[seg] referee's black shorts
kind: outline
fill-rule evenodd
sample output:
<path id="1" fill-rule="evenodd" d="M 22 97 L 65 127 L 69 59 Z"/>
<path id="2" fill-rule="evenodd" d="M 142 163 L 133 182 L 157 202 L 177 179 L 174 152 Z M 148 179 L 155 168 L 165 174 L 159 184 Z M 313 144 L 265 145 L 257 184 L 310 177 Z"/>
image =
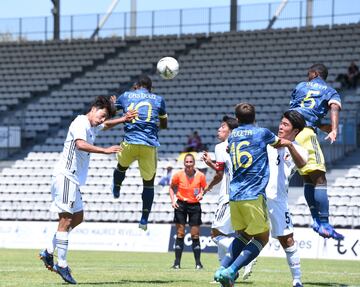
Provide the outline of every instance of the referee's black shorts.
<path id="1" fill-rule="evenodd" d="M 179 224 L 183 224 L 184 226 L 187 222 L 187 218 L 190 226 L 194 226 L 201 225 L 202 223 L 201 218 L 201 214 L 202 212 L 200 203 L 189 203 L 178 199 L 176 203 L 180 206 L 175 210 L 174 219 L 174 223 Z"/>

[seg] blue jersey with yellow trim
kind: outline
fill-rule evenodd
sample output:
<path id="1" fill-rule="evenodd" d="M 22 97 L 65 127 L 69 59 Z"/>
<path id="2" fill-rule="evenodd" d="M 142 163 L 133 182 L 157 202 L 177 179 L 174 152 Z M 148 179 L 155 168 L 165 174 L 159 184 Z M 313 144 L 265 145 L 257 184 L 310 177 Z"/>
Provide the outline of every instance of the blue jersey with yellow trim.
<path id="1" fill-rule="evenodd" d="M 256 199 L 261 195 L 265 196 L 265 191 L 269 178 L 269 169 L 267 151 L 267 144 L 272 144 L 276 143 L 278 139 L 276 135 L 266 128 L 257 127 L 252 124 L 242 125 L 233 130 L 228 140 L 229 144 L 230 157 L 233 165 L 233 177 L 230 183 L 230 201 L 252 200 Z"/>
<path id="2" fill-rule="evenodd" d="M 317 77 L 309 82 L 302 82 L 298 84 L 292 93 L 291 98 L 290 104 L 290 108 L 295 110 L 302 114 L 306 122 L 306 125 L 312 127 L 316 128 L 321 122 L 321 121 L 326 115 L 329 109 L 329 105 L 332 103 L 337 103 L 341 108 L 341 101 L 340 96 L 335 89 L 329 87 L 325 81 L 321 77 Z"/>
<path id="3" fill-rule="evenodd" d="M 122 109 L 125 113 L 130 110 L 138 110 L 138 115 L 131 123 L 125 123 L 124 129 L 125 133 L 124 141 L 133 144 L 139 144 L 158 147 L 160 145 L 158 139 L 158 126 L 159 118 L 167 117 L 164 99 L 160 96 L 152 93 L 145 89 L 141 88 L 121 94 L 117 99 L 115 104 L 118 109 Z"/>

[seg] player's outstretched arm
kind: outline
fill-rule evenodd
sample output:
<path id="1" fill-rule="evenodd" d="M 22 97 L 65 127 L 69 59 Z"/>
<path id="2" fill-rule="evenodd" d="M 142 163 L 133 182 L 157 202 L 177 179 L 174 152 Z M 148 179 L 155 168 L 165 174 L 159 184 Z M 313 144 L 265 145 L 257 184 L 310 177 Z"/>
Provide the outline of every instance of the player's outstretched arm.
<path id="1" fill-rule="evenodd" d="M 333 102 L 330 106 L 330 112 L 331 126 L 331 130 L 325 139 L 329 139 L 331 144 L 332 143 L 335 142 L 337 137 L 337 133 L 339 122 L 339 117 L 340 107 L 338 104 L 334 103 Z"/>
<path id="2" fill-rule="evenodd" d="M 76 141 L 76 148 L 82 151 L 88 152 L 91 153 L 96 153 L 109 154 L 116 153 L 120 151 L 121 151 L 121 147 L 119 145 L 117 146 L 113 146 L 105 148 L 96 146 L 90 144 L 84 140 L 79 139 L 77 140 Z"/>
<path id="3" fill-rule="evenodd" d="M 296 148 L 294 144 L 290 141 L 286 139 L 280 138 L 278 143 L 277 147 L 287 147 L 294 162 L 297 168 L 301 168 L 306 165 L 307 161 L 307 156 L 300 154 L 298 150 Z"/>
<path id="4" fill-rule="evenodd" d="M 106 130 L 111 128 L 119 124 L 132 121 L 138 114 L 139 113 L 135 110 L 131 110 L 121 117 L 113 119 L 110 119 L 104 122 L 104 126 L 103 130 Z"/>

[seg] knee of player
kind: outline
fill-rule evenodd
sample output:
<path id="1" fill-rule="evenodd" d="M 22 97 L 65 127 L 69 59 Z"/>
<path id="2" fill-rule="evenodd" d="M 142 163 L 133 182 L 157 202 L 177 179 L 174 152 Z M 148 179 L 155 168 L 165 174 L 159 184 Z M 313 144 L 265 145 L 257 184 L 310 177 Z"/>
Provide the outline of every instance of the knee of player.
<path id="1" fill-rule="evenodd" d="M 185 236 L 185 232 L 182 230 L 177 230 L 177 238 L 184 238 Z"/>
<path id="2" fill-rule="evenodd" d="M 211 237 L 212 239 L 220 235 L 221 235 L 221 234 L 218 229 L 212 228 L 211 231 Z"/>
<path id="3" fill-rule="evenodd" d="M 283 248 L 284 249 L 285 249 L 294 245 L 295 242 L 294 241 L 292 234 L 288 236 L 278 237 L 280 243 Z"/>
<path id="4" fill-rule="evenodd" d="M 70 228 L 72 224 L 72 219 L 71 217 L 67 217 L 65 218 L 61 218 L 59 222 L 58 230 L 61 231 L 68 231 Z"/>
<path id="5" fill-rule="evenodd" d="M 154 185 L 155 174 L 152 179 L 148 180 L 143 179 L 143 185 L 147 187 L 153 187 Z"/>

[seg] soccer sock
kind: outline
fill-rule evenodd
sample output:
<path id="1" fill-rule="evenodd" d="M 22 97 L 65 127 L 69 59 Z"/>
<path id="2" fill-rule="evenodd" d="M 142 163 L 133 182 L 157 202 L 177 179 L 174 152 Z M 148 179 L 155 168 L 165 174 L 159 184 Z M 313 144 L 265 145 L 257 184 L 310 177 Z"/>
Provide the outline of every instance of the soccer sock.
<path id="1" fill-rule="evenodd" d="M 221 262 L 221 266 L 226 268 L 229 267 L 240 254 L 241 252 L 247 245 L 249 241 L 244 237 L 241 235 L 237 235 L 233 240 L 228 249 L 226 254 L 223 258 Z"/>
<path id="2" fill-rule="evenodd" d="M 296 246 L 294 243 L 294 245 L 285 249 L 284 250 L 286 254 L 288 264 L 294 280 L 296 279 L 300 280 L 301 276 L 301 271 L 300 266 L 301 268 L 300 261 L 300 257 Z"/>
<path id="3" fill-rule="evenodd" d="M 59 230 L 56 234 L 56 245 L 58 252 L 58 265 L 61 267 L 65 267 L 67 266 L 66 255 L 67 257 L 68 243 L 68 232 L 59 232 Z"/>
<path id="4" fill-rule="evenodd" d="M 314 191 L 314 196 L 318 212 L 319 212 L 319 218 L 321 223 L 328 223 L 329 211 L 329 203 L 327 193 L 327 186 L 325 185 L 316 185 Z"/>
<path id="5" fill-rule="evenodd" d="M 113 182 L 114 186 L 121 186 L 121 185 L 125 178 L 126 171 L 119 170 L 117 166 L 114 170 L 113 175 Z"/>
<path id="6" fill-rule="evenodd" d="M 218 248 L 218 258 L 220 263 L 225 256 L 228 249 L 234 239 L 234 237 L 230 237 L 223 235 L 219 235 L 215 237 L 214 236 L 213 241 L 217 244 Z"/>
<path id="7" fill-rule="evenodd" d="M 263 248 L 263 246 L 261 242 L 253 238 L 244 248 L 240 254 L 231 265 L 230 267 L 229 267 L 234 274 L 237 272 L 243 267 L 247 265 L 253 260 L 257 257 Z"/>
<path id="8" fill-rule="evenodd" d="M 317 207 L 314 195 L 315 191 L 315 187 L 314 185 L 309 183 L 305 183 L 304 186 L 304 195 L 310 210 L 311 215 L 315 222 L 316 221 L 320 218 L 319 217 Z"/>
<path id="9" fill-rule="evenodd" d="M 147 222 L 152 207 L 154 196 L 154 186 L 148 187 L 150 186 L 144 186 L 142 195 L 142 199 L 143 203 L 141 220 L 145 220 Z"/>
<path id="10" fill-rule="evenodd" d="M 196 265 L 200 265 L 201 264 L 200 259 L 201 251 L 200 242 L 198 238 L 197 239 L 193 239 L 192 237 L 192 249 L 194 254 L 195 262 Z"/>
<path id="11" fill-rule="evenodd" d="M 176 238 L 175 247 L 175 260 L 174 264 L 176 265 L 180 265 L 181 258 L 184 246 L 184 238 L 180 238 L 178 237 Z"/>
<path id="12" fill-rule="evenodd" d="M 51 245 L 50 243 L 46 249 L 49 254 L 53 254 L 55 250 L 56 246 L 56 234 L 55 232 L 52 238 Z"/>

